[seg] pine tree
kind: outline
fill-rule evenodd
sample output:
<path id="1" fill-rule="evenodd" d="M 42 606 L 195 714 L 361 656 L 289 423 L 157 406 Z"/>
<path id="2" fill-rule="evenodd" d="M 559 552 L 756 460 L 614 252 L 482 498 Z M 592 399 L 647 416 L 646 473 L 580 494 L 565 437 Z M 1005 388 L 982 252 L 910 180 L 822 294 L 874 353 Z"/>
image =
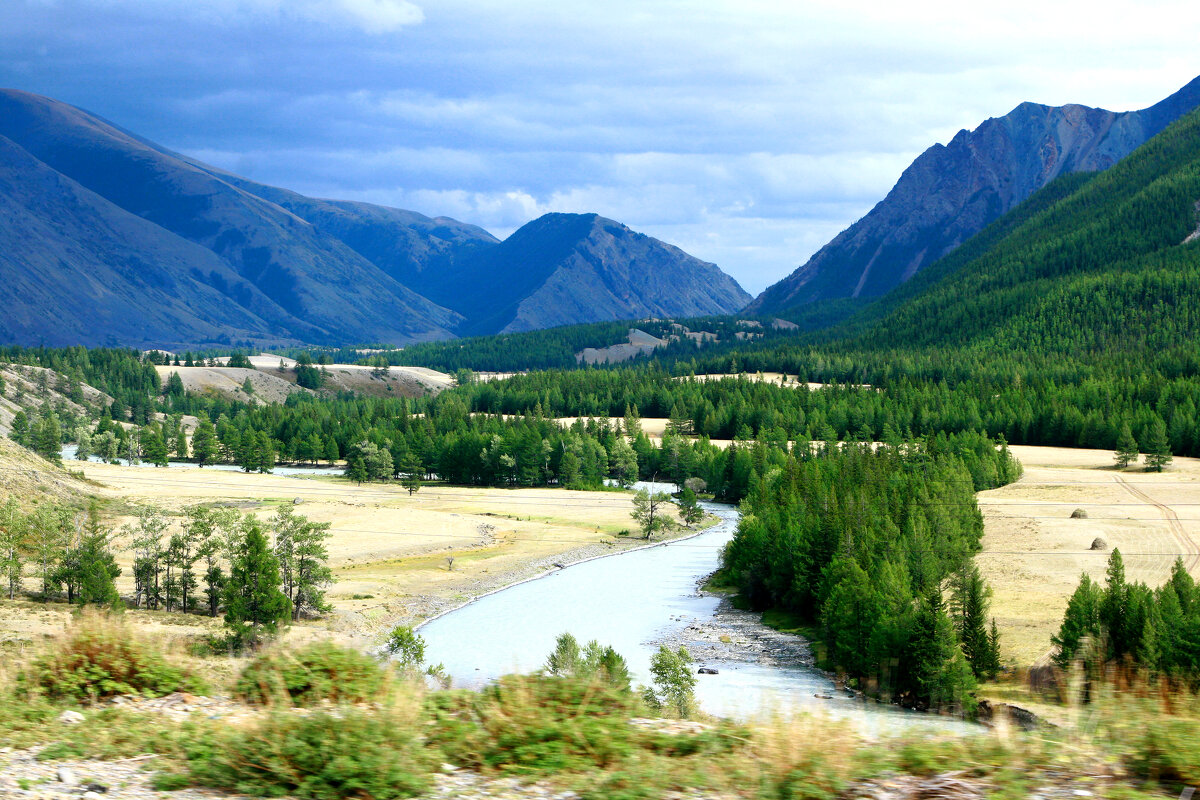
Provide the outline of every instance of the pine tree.
<path id="1" fill-rule="evenodd" d="M 57 414 L 44 405 L 40 418 L 33 435 L 33 450 L 46 459 L 56 462 L 61 462 L 62 433 L 61 426 Z"/>
<path id="2" fill-rule="evenodd" d="M 101 524 L 97 507 L 94 503 L 89 507 L 88 516 L 78 560 L 78 602 L 85 604 L 111 605 L 119 601 L 119 597 L 114 581 L 121 573 L 111 549 L 111 532 Z"/>
<path id="3" fill-rule="evenodd" d="M 208 416 L 202 412 L 199 416 L 199 422 L 192 439 L 192 454 L 200 467 L 210 464 L 217 455 L 217 445 L 215 429 Z"/>
<path id="4" fill-rule="evenodd" d="M 1106 577 L 1107 581 L 1100 607 L 1100 620 L 1103 630 L 1108 636 L 1109 656 L 1118 658 L 1132 651 L 1136 644 L 1129 635 L 1130 619 L 1129 614 L 1130 586 L 1126 583 L 1123 560 L 1119 549 L 1114 548 L 1109 558 Z"/>
<path id="5" fill-rule="evenodd" d="M 286 623 L 291 613 L 290 602 L 280 589 L 279 564 L 269 547 L 258 521 L 251 515 L 243 520 L 231 562 L 229 579 L 224 590 L 225 624 L 237 642 L 244 645 L 254 646 L 266 636 L 274 635 L 281 623 Z"/>
<path id="6" fill-rule="evenodd" d="M 299 619 L 302 613 L 320 614 L 329 612 L 330 606 L 325 599 L 325 589 L 335 580 L 328 564 L 328 552 L 326 541 L 330 536 L 331 523 L 316 523 L 300 517 L 303 524 L 297 528 L 294 537 L 294 589 L 292 599 L 294 619 Z"/>
<path id="7" fill-rule="evenodd" d="M 1161 472 L 1165 466 L 1173 461 L 1166 426 L 1160 417 L 1156 416 L 1151 423 L 1145 447 L 1146 459 L 1146 471 Z"/>
<path id="8" fill-rule="evenodd" d="M 14 415 L 11 425 L 9 436 L 12 440 L 23 446 L 27 447 L 31 446 L 30 424 L 27 416 L 24 410 L 18 410 Z"/>
<path id="9" fill-rule="evenodd" d="M 165 467 L 169 464 L 166 445 L 160 432 L 155 428 L 148 428 L 143 431 L 142 444 L 145 459 L 156 466 Z"/>
<path id="10" fill-rule="evenodd" d="M 1062 669 L 1067 669 L 1080 654 L 1080 648 L 1088 638 L 1095 644 L 1100 636 L 1100 606 L 1104 601 L 1104 590 L 1088 576 L 1085 572 L 1067 603 L 1067 613 L 1063 614 L 1062 623 L 1054 637 L 1050 637 L 1050 642 L 1058 648 L 1053 661 Z"/>
<path id="11" fill-rule="evenodd" d="M 1126 421 L 1122 426 L 1116 443 L 1115 458 L 1118 468 L 1124 468 L 1138 460 L 1140 454 L 1138 444 L 1132 433 L 1129 425 Z"/>
<path id="12" fill-rule="evenodd" d="M 408 492 L 410 496 L 416 493 L 422 487 L 422 476 L 424 471 L 420 463 L 413 455 L 409 454 L 402 463 L 400 468 L 401 484 Z"/>
<path id="13" fill-rule="evenodd" d="M 699 505 L 694 491 L 686 485 L 679 494 L 676 504 L 679 509 L 680 516 L 683 521 L 689 528 L 692 527 L 704 518 L 704 511 Z"/>
<path id="14" fill-rule="evenodd" d="M 986 624 L 989 603 L 988 598 L 989 591 L 980 574 L 977 566 L 972 562 L 964 565 L 955 575 L 952 581 L 952 608 L 956 632 L 964 654 L 976 677 L 983 677 L 991 668 L 992 656 Z"/>

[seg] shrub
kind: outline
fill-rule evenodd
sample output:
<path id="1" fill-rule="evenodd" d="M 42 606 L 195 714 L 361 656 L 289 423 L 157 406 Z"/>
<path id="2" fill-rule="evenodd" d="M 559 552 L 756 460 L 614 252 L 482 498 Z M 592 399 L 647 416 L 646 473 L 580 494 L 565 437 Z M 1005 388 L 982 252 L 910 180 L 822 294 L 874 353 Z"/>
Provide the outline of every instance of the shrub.
<path id="1" fill-rule="evenodd" d="M 385 647 L 386 652 L 404 669 L 419 669 L 424 662 L 425 646 L 424 639 L 409 626 L 398 626 L 391 631 Z"/>
<path id="2" fill-rule="evenodd" d="M 430 720 L 427 737 L 431 745 L 439 747 L 450 761 L 460 766 L 478 768 L 490 767 L 516 773 L 572 771 L 594 766 L 607 767 L 628 756 L 641 733 L 631 728 L 628 721 L 639 709 L 635 695 L 598 681 L 566 677 L 509 675 L 480 692 L 441 692 L 429 695 L 427 714 Z"/>
<path id="3" fill-rule="evenodd" d="M 381 800 L 412 796 L 429 787 L 432 762 L 415 734 L 414 719 L 395 711 L 350 711 L 337 715 L 321 712 L 303 716 L 288 712 L 274 712 L 256 726 L 243 728 L 195 725 L 183 743 L 186 762 L 182 772 L 161 776 L 156 786 L 178 788 L 186 781 L 191 784 L 256 796 L 293 796 L 307 800 L 330 800 L 353 797 Z"/>
<path id="4" fill-rule="evenodd" d="M 377 699 L 384 682 L 384 671 L 374 659 L 364 653 L 325 642 L 316 642 L 295 650 L 275 649 L 264 652 L 252 660 L 243 670 L 235 686 L 236 696 L 249 702 L 265 704 L 277 700 L 284 700 L 297 705 L 311 705 L 324 701 L 354 703 Z"/>
<path id="5" fill-rule="evenodd" d="M 177 691 L 203 693 L 206 688 L 202 680 L 182 669 L 168 663 L 161 653 L 147 642 L 134 636 L 124 624 L 100 614 L 86 612 L 50 651 L 35 659 L 18 677 L 24 687 L 55 699 L 96 700 L 124 694 L 140 694 L 148 696 L 161 696 Z"/>

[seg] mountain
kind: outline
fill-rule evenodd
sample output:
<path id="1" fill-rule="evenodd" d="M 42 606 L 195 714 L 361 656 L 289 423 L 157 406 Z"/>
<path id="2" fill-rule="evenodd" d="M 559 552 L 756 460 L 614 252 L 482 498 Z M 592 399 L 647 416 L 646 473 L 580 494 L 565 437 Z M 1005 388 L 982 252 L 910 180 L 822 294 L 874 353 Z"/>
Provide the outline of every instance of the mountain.
<path id="1" fill-rule="evenodd" d="M 528 223 L 494 248 L 482 249 L 460 266 L 457 273 L 457 295 L 446 303 L 471 321 L 464 330 L 473 334 L 526 331 L 575 323 L 663 316 L 694 316 L 735 313 L 752 299 L 734 280 L 711 263 L 704 262 L 671 245 L 632 230 L 618 222 L 593 214 L 551 213 Z"/>
<path id="2" fill-rule="evenodd" d="M 573 227 L 554 214 L 533 222 L 502 243 L 478 226 L 370 204 L 318 199 L 259 184 L 173 152 L 74 106 L 15 90 L 0 90 L 0 308 L 0 340 L 29 344 L 127 344 L 148 347 L 248 344 L 404 343 L 452 338 L 463 333 L 680 313 L 732 312 L 750 299 L 730 277 L 681 251 L 607 220 Z"/>
<path id="3" fill-rule="evenodd" d="M 1145 110 L 1119 113 L 1077 105 L 1054 107 L 1025 102 L 1004 117 L 989 119 L 973 131 L 960 131 L 948 145 L 933 145 L 908 167 L 888 195 L 860 220 L 832 240 L 795 272 L 766 290 L 745 311 L 753 313 L 775 313 L 797 306 L 834 298 L 868 298 L 882 295 L 944 256 L 1060 175 L 1106 170 L 1200 103 L 1200 77 L 1167 99 Z"/>
<path id="4" fill-rule="evenodd" d="M 949 256 L 822 336 L 845 351 L 895 352 L 896 348 L 955 348 L 952 361 L 960 364 L 1017 352 L 1050 357 L 1058 365 L 1085 358 L 1171 361 L 1173 374 L 1195 374 L 1197 345 L 1200 337 L 1200 181 L 1200 109 L 1175 122 L 1110 169 L 1098 174 L 1062 176 Z"/>
<path id="5" fill-rule="evenodd" d="M 212 268 L 212 258 L 179 261 L 173 274 L 193 280 L 177 283 L 176 299 L 190 307 L 188 288 L 198 281 L 226 296 L 228 302 L 262 317 L 273 336 L 318 343 L 334 341 L 408 341 L 448 337 L 462 318 L 405 287 L 336 238 L 323 233 L 286 210 L 199 169 L 185 159 L 72 106 L 25 93 L 0 91 L 0 135 L 48 168 L 106 200 L 105 216 L 115 208 L 153 224 L 157 249 L 196 251 L 184 244 L 198 245 L 225 264 L 224 271 Z M 92 222 L 71 196 L 43 197 L 44 205 L 35 212 L 42 219 L 71 220 L 69 236 L 86 231 Z M 118 238 L 95 257 L 110 264 L 131 264 Z M 64 265 L 64 270 L 91 272 L 86 252 L 75 249 L 77 258 Z M 5 253 L 6 271 L 20 274 L 24 268 L 14 253 Z M 100 326 L 86 342 L 103 341 L 107 335 Z M 101 317 L 109 311 L 103 304 L 95 310 Z M 207 319 L 202 305 L 196 312 Z M 126 293 L 129 287 L 112 287 Z"/>

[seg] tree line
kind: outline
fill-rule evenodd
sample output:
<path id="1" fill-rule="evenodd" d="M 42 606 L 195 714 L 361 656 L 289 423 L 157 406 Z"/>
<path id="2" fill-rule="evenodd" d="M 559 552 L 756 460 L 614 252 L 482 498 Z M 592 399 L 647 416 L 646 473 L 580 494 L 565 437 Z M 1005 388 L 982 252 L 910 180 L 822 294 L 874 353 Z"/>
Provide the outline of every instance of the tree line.
<path id="1" fill-rule="evenodd" d="M 1180 557 L 1174 562 L 1169 579 L 1160 587 L 1152 589 L 1142 582 L 1127 582 L 1123 559 L 1119 549 L 1114 549 L 1109 558 L 1104 586 L 1094 581 L 1085 573 L 1069 601 L 1059 632 L 1051 639 L 1056 649 L 1054 661 L 1060 668 L 1067 669 L 1079 659 L 1091 668 L 1103 662 L 1130 663 L 1154 675 L 1164 675 L 1194 688 L 1200 684 L 1200 592 Z"/>
<path id="2" fill-rule="evenodd" d="M 723 576 L 753 608 L 788 611 L 819 632 L 822 665 L 843 672 L 865 691 L 918 707 L 947 706 L 969 709 L 976 679 L 994 675 L 999 667 L 998 638 L 994 621 L 988 622 L 988 590 L 971 559 L 979 549 L 984 524 L 973 493 L 1016 480 L 1021 468 L 1004 447 L 979 435 L 938 435 L 918 443 L 873 447 L 869 445 L 823 446 L 815 451 L 790 453 L 781 466 L 753 476 L 739 527 L 723 558 Z"/>

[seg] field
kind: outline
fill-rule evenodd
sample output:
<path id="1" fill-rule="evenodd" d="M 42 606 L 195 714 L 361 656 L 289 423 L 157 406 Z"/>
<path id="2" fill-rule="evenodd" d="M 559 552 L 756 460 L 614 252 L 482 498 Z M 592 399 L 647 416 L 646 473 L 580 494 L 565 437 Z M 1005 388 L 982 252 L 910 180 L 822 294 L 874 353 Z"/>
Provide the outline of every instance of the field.
<path id="1" fill-rule="evenodd" d="M 365 644 L 398 622 L 414 623 L 485 592 L 554 568 L 558 564 L 641 544 L 641 540 L 621 533 L 637 529 L 631 517 L 631 494 L 619 492 L 583 492 L 552 489 L 485 489 L 427 486 L 412 496 L 396 485 L 357 485 L 335 477 L 263 475 L 195 468 L 154 469 L 68 461 L 70 468 L 83 470 L 91 483 L 87 488 L 118 514 L 128 514 L 135 505 L 154 504 L 174 514 L 197 502 L 230 505 L 266 518 L 281 504 L 295 505 L 296 512 L 314 521 L 331 523 L 330 562 L 338 581 L 328 593 L 335 612 L 320 623 L 341 638 Z M 117 587 L 124 595 L 132 594 L 131 558 L 125 537 L 118 537 L 118 560 L 124 570 Z M 10 606 L 3 627 L 11 636 L 14 624 L 28 634 L 28 615 Z M 130 518 L 120 515 L 114 521 L 118 526 Z M 296 635 L 313 635 L 302 626 Z"/>
<path id="2" fill-rule="evenodd" d="M 992 610 L 1001 631 L 1004 661 L 1024 666 L 1047 659 L 1051 635 L 1057 632 L 1068 599 L 1084 571 L 1103 583 L 1107 561 L 1112 548 L 1119 548 L 1125 561 L 1127 580 L 1144 582 L 1154 588 L 1164 582 L 1176 557 L 1181 555 L 1194 576 L 1200 575 L 1200 459 L 1178 458 L 1162 474 L 1144 472 L 1140 466 L 1117 471 L 1111 451 L 1017 446 L 1010 449 L 1023 463 L 1026 473 L 1017 483 L 978 495 L 986 526 L 982 552 L 976 560 L 994 592 Z M 1104 549 L 1090 550 L 1096 538 L 1104 539 Z M 1076 509 L 1082 509 L 1087 518 L 1071 518 Z"/>

